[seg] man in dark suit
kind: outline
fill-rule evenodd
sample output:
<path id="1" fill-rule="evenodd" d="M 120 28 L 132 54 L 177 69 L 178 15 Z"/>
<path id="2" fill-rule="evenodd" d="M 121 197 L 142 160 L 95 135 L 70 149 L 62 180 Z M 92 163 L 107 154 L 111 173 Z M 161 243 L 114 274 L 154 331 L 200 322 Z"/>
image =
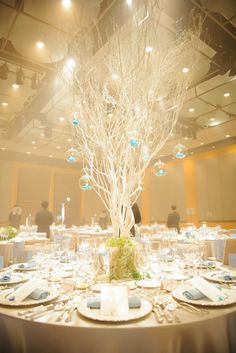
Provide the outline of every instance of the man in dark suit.
<path id="1" fill-rule="evenodd" d="M 42 209 L 36 214 L 35 219 L 35 224 L 38 226 L 37 231 L 38 232 L 44 232 L 46 233 L 48 238 L 50 238 L 50 226 L 53 222 L 53 217 L 52 213 L 48 210 L 48 202 L 46 201 L 44 201 L 41 203 Z"/>
<path id="2" fill-rule="evenodd" d="M 141 214 L 138 206 L 137 203 L 134 203 L 132 207 L 132 210 L 134 218 L 135 224 L 137 224 L 141 223 Z M 130 233 L 133 235 L 131 236 L 135 236 L 135 226 L 133 226 L 130 231 Z"/>
<path id="3" fill-rule="evenodd" d="M 179 234 L 180 232 L 180 227 L 179 223 L 180 219 L 180 215 L 178 214 L 176 210 L 176 206 L 174 205 L 171 206 L 172 211 L 169 215 L 168 213 L 167 223 L 167 227 L 170 228 L 175 228 L 178 232 Z"/>

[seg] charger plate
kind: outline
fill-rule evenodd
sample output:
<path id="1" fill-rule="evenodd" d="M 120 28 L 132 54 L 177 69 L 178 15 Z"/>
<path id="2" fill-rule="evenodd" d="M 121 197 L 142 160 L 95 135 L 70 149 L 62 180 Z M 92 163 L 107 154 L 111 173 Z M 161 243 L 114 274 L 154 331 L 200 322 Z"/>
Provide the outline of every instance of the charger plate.
<path id="1" fill-rule="evenodd" d="M 224 283 L 231 284 L 236 283 L 236 273 L 232 273 L 233 279 L 231 280 L 224 280 L 224 278 L 222 278 L 224 272 L 222 271 L 214 271 L 212 272 L 208 272 L 204 274 L 204 278 L 211 281 L 220 283 Z M 231 271 L 224 271 L 226 272 L 230 272 L 231 274 Z"/>
<path id="2" fill-rule="evenodd" d="M 222 306 L 231 305 L 236 303 L 236 292 L 232 290 L 223 288 L 222 292 L 227 295 L 227 298 L 223 301 L 215 302 L 206 297 L 198 300 L 194 300 L 188 299 L 183 294 L 185 290 L 189 290 L 194 288 L 192 286 L 186 285 L 187 286 L 182 286 L 178 288 L 172 292 L 172 296 L 176 299 L 180 301 L 194 305 L 201 306 L 208 306 L 217 307 Z"/>
<path id="3" fill-rule="evenodd" d="M 23 272 L 30 271 L 34 271 L 39 269 L 39 266 L 36 265 L 31 267 L 19 267 L 24 264 L 26 263 L 20 263 L 12 265 L 9 267 L 15 271 Z"/>
<path id="4" fill-rule="evenodd" d="M 125 322 L 133 320 L 141 319 L 147 315 L 152 311 L 152 307 L 151 303 L 143 299 L 141 299 L 141 307 L 137 309 L 129 309 L 129 312 L 125 315 L 102 315 L 100 309 L 90 309 L 87 305 L 87 300 L 81 301 L 77 308 L 77 309 L 80 314 L 85 317 L 96 321 L 109 322 Z"/>
<path id="5" fill-rule="evenodd" d="M 13 301 L 9 301 L 7 298 L 8 295 L 12 295 L 14 293 L 9 293 L 9 291 L 7 290 L 3 291 L 0 295 L 0 305 L 7 306 L 15 307 L 28 306 L 42 304 L 49 302 L 55 299 L 59 296 L 59 292 L 56 290 L 52 288 L 45 288 L 45 290 L 46 290 L 50 293 L 48 297 L 44 299 L 38 300 L 27 298 L 20 302 Z"/>
<path id="6" fill-rule="evenodd" d="M 13 273 L 12 272 L 11 277 L 9 281 L 0 281 L 0 286 L 3 285 L 11 285 L 21 283 L 27 281 L 29 278 L 29 276 L 23 273 Z M 5 273 L 1 273 L 1 276 L 5 275 L 3 274 Z"/>

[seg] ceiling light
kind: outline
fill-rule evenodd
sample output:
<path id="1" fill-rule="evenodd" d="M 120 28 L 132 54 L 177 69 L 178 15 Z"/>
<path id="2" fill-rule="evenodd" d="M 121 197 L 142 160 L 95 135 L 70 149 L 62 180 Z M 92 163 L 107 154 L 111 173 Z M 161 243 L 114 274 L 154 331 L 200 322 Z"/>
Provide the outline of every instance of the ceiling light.
<path id="1" fill-rule="evenodd" d="M 114 72 L 111 76 L 111 77 L 113 80 L 117 80 L 118 79 L 118 75 L 115 73 Z"/>
<path id="2" fill-rule="evenodd" d="M 20 68 L 16 73 L 16 79 L 15 83 L 18 85 L 22 85 L 23 83 L 24 77 L 23 70 Z"/>
<path id="3" fill-rule="evenodd" d="M 49 158 L 53 158 L 53 155 L 49 155 Z"/>
<path id="4" fill-rule="evenodd" d="M 225 94 L 224 92 L 224 97 L 229 97 L 230 95 L 229 91 L 228 93 L 227 91 Z"/>
<path id="5" fill-rule="evenodd" d="M 63 117 L 59 117 L 60 122 L 61 121 L 64 121 L 66 119 Z"/>
<path id="6" fill-rule="evenodd" d="M 66 141 L 71 142 L 73 140 L 70 138 Z"/>
<path id="7" fill-rule="evenodd" d="M 43 133 L 41 133 L 41 136 L 44 137 L 46 135 Z"/>
<path id="8" fill-rule="evenodd" d="M 126 2 L 129 6 L 132 5 L 132 0 L 126 0 Z"/>
<path id="9" fill-rule="evenodd" d="M 36 41 L 36 47 L 39 49 L 41 49 L 45 47 L 45 45 L 42 41 L 38 41 L 37 43 Z"/>
<path id="10" fill-rule="evenodd" d="M 27 151 L 28 156 L 31 152 L 29 151 Z"/>
<path id="11" fill-rule="evenodd" d="M 224 137 L 229 138 L 231 136 L 228 134 Z"/>
<path id="12" fill-rule="evenodd" d="M 196 110 L 193 108 L 189 108 L 188 111 L 190 112 L 194 112 Z"/>
<path id="13" fill-rule="evenodd" d="M 62 147 L 58 146 L 55 148 L 59 149 Z"/>
<path id="14" fill-rule="evenodd" d="M 4 147 L 1 148 L 3 151 L 7 149 Z"/>
<path id="15" fill-rule="evenodd" d="M 212 149 L 215 149 L 215 146 L 212 146 Z"/>
<path id="16" fill-rule="evenodd" d="M 204 142 L 201 142 L 200 145 L 204 145 Z"/>
<path id="17" fill-rule="evenodd" d="M 14 89 L 18 89 L 19 87 L 19 85 L 15 83 L 13 83 L 12 86 Z"/>
<path id="18" fill-rule="evenodd" d="M 7 80 L 8 76 L 9 70 L 7 63 L 4 63 L 0 68 L 0 79 L 5 80 Z"/>
<path id="19" fill-rule="evenodd" d="M 163 97 L 160 96 L 155 99 L 159 102 L 162 101 Z"/>
<path id="20" fill-rule="evenodd" d="M 34 144 L 37 142 L 33 141 L 30 143 Z"/>
<path id="21" fill-rule="evenodd" d="M 150 53 L 154 50 L 153 49 L 151 46 L 147 46 L 146 48 L 146 52 L 149 53 Z"/>
<path id="22" fill-rule="evenodd" d="M 189 68 L 185 67 L 183 68 L 182 69 L 183 74 L 184 73 L 188 73 L 189 72 Z"/>
<path id="23" fill-rule="evenodd" d="M 174 133 L 171 133 L 170 136 L 174 136 Z"/>
<path id="24" fill-rule="evenodd" d="M 8 104 L 9 103 L 5 102 L 0 103 L 4 106 L 8 106 Z"/>
<path id="25" fill-rule="evenodd" d="M 189 140 L 188 139 L 187 135 L 186 137 L 184 137 L 185 140 Z"/>
<path id="26" fill-rule="evenodd" d="M 210 121 L 215 121 L 215 118 L 210 118 Z"/>
<path id="27" fill-rule="evenodd" d="M 62 3 L 63 7 L 67 9 L 71 7 L 71 1 L 69 0 L 62 0 Z"/>
<path id="28" fill-rule="evenodd" d="M 35 73 L 31 78 L 31 89 L 37 89 L 38 87 L 38 83 L 37 74 Z"/>

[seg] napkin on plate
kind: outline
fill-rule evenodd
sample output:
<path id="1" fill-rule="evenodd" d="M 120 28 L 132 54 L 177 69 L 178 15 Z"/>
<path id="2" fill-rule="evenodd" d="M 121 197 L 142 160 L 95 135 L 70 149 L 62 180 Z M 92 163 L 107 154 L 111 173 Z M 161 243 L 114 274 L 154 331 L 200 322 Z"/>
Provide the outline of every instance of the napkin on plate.
<path id="1" fill-rule="evenodd" d="M 28 298 L 36 300 L 42 300 L 47 298 L 50 294 L 50 292 L 46 290 L 40 288 L 36 288 L 28 297 Z"/>
<path id="2" fill-rule="evenodd" d="M 194 300 L 199 300 L 207 297 L 201 292 L 197 289 L 195 288 L 190 288 L 192 289 L 185 290 L 182 294 L 187 298 L 185 299 Z M 221 289 L 221 286 L 218 284 L 214 284 L 215 287 L 219 289 Z"/>
<path id="3" fill-rule="evenodd" d="M 208 298 L 214 302 L 219 302 L 224 301 L 227 297 L 227 295 L 222 291 L 212 284 L 208 282 L 208 281 L 201 277 L 196 277 L 194 278 L 193 278 L 189 281 L 193 287 L 197 289 L 202 293 Z"/>
<path id="4" fill-rule="evenodd" d="M 222 279 L 225 281 L 230 281 L 235 280 L 236 277 L 231 273 L 229 272 L 225 272 L 221 274 L 220 277 Z"/>
<path id="5" fill-rule="evenodd" d="M 87 307 L 89 307 L 91 309 L 100 309 L 101 305 L 101 298 L 99 297 L 91 297 L 87 299 Z M 140 298 L 136 296 L 131 296 L 133 297 L 128 297 L 128 305 L 130 309 L 140 308 L 141 306 L 141 302 Z"/>
<path id="6" fill-rule="evenodd" d="M 40 285 L 37 279 L 31 279 L 19 287 L 12 293 L 10 293 L 7 297 L 7 298 L 9 301 L 13 301 L 17 303 L 19 303 L 29 296 L 29 295 L 35 291 L 39 286 Z"/>
<path id="7" fill-rule="evenodd" d="M 27 262 L 29 263 L 23 263 L 19 264 L 18 268 L 22 269 L 26 268 L 24 269 L 28 269 L 36 267 L 36 263 L 32 262 Z"/>
<path id="8" fill-rule="evenodd" d="M 205 267 L 213 267 L 215 264 L 213 261 L 205 260 L 202 261 L 202 266 Z"/>
<path id="9" fill-rule="evenodd" d="M 3 283 L 8 282 L 11 280 L 11 274 L 6 273 L 1 276 L 0 277 L 0 282 L 5 282 Z"/>

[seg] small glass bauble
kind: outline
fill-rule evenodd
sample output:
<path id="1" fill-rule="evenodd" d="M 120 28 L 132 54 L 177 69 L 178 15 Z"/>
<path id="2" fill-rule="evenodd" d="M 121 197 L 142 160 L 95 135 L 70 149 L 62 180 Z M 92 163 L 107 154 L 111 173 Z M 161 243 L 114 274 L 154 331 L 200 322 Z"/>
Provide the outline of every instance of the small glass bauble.
<path id="1" fill-rule="evenodd" d="M 147 146 L 143 146 L 142 151 L 142 156 L 144 161 L 148 161 L 150 157 L 150 155 L 149 148 Z"/>
<path id="2" fill-rule="evenodd" d="M 130 145 L 134 148 L 137 148 L 139 146 L 139 142 L 136 138 L 132 138 L 130 141 Z"/>
<path id="3" fill-rule="evenodd" d="M 72 117 L 72 125 L 74 126 L 78 126 L 80 122 L 79 119 L 79 113 L 77 112 L 73 112 Z"/>
<path id="4" fill-rule="evenodd" d="M 158 176 L 165 176 L 167 173 L 165 169 L 165 163 L 160 160 L 158 160 L 155 164 L 154 166 L 155 170 L 155 175 Z"/>
<path id="5" fill-rule="evenodd" d="M 69 163 L 73 163 L 77 162 L 79 156 L 79 152 L 73 147 L 72 147 L 68 149 L 65 154 L 66 155 L 66 159 Z"/>
<path id="6" fill-rule="evenodd" d="M 92 181 L 90 176 L 87 174 L 83 174 L 85 175 L 81 176 L 79 183 L 81 189 L 87 191 L 89 191 L 93 189 Z"/>
<path id="7" fill-rule="evenodd" d="M 180 159 L 185 158 L 187 153 L 187 149 L 186 146 L 185 146 L 181 144 L 177 144 L 174 148 L 173 151 L 173 155 L 174 153 L 175 158 Z"/>

